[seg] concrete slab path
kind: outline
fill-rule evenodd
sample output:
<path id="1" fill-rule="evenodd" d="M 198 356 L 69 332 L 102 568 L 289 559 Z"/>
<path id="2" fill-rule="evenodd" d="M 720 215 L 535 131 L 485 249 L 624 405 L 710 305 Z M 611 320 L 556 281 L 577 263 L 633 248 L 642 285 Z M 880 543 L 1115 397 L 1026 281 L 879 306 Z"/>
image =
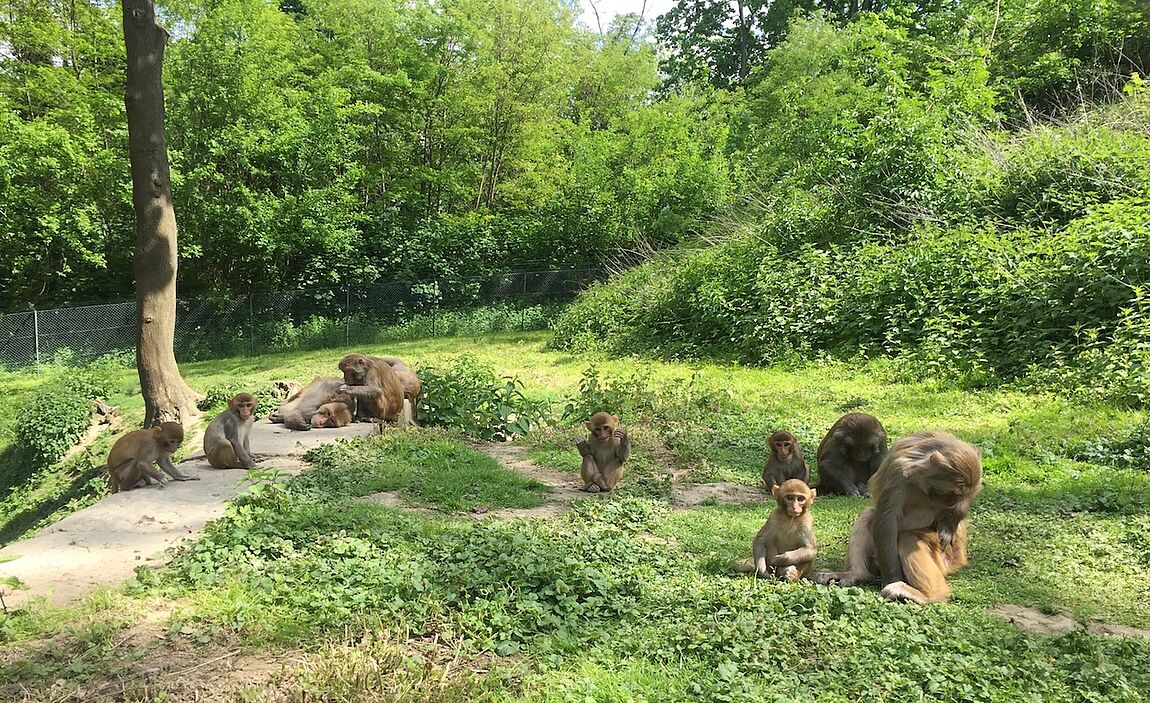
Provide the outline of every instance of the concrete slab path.
<path id="1" fill-rule="evenodd" d="M 162 489 L 155 485 L 117 493 L 67 517 L 30 538 L 0 548 L 0 557 L 18 557 L 0 564 L 0 576 L 18 576 L 29 588 L 16 590 L 1 586 L 6 604 L 12 607 L 41 596 L 57 606 L 76 600 L 100 586 L 120 583 L 132 577 L 137 565 L 162 563 L 162 551 L 180 540 L 197 536 L 207 522 L 223 515 L 225 501 L 250 488 L 245 471 L 212 469 L 201 449 L 178 465 L 180 472 L 200 477 L 198 481 L 172 482 Z M 295 475 L 305 467 L 301 457 L 308 448 L 342 438 L 373 434 L 374 424 L 360 423 L 343 428 L 295 432 L 263 420 L 254 424 L 249 443 L 262 468 L 276 468 Z"/>

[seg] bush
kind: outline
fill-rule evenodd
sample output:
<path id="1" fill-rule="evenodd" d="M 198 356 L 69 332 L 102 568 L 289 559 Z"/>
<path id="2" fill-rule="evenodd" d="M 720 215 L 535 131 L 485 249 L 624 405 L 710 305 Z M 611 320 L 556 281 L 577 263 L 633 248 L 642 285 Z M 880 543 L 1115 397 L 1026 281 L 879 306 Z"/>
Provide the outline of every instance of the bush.
<path id="1" fill-rule="evenodd" d="M 498 377 L 490 367 L 482 366 L 473 356 L 465 355 L 458 358 L 453 365 L 445 369 L 429 366 L 420 368 L 418 372 L 424 386 L 415 404 L 417 420 L 422 425 L 443 427 L 457 430 L 470 437 L 490 441 L 504 441 L 526 433 L 545 416 L 545 404 L 527 399 L 522 392 L 523 383 L 514 377 Z"/>
<path id="2" fill-rule="evenodd" d="M 18 415 L 24 420 L 17 425 L 15 431 L 17 444 L 29 450 L 35 464 L 39 466 L 47 466 L 60 460 L 79 439 L 90 424 L 92 411 L 90 401 L 86 396 L 78 394 L 65 385 L 48 389 L 24 405 Z"/>

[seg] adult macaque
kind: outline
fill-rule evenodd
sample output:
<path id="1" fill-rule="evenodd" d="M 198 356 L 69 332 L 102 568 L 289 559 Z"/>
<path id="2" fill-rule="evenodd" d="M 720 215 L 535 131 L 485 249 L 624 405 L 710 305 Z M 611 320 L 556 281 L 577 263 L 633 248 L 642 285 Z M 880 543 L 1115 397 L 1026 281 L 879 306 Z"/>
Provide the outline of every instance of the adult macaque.
<path id="1" fill-rule="evenodd" d="M 596 412 L 585 425 L 590 432 L 588 439 L 576 441 L 576 447 L 583 458 L 580 474 L 584 486 L 582 490 L 593 493 L 612 491 L 617 485 L 622 476 L 623 466 L 630 454 L 630 440 L 626 432 L 619 427 L 619 419 L 607 412 Z"/>
<path id="2" fill-rule="evenodd" d="M 820 444 L 817 453 L 817 466 L 819 477 L 818 489 L 825 494 L 841 494 L 851 496 L 866 496 L 868 480 L 878 469 L 885 455 L 887 438 L 884 428 L 875 417 L 862 413 L 848 413 L 835 422 Z"/>
<path id="3" fill-rule="evenodd" d="M 339 368 L 342 372 L 344 383 L 337 389 L 354 397 L 358 403 L 353 417 L 360 421 L 384 421 L 394 423 L 403 409 L 404 387 L 399 377 L 382 357 L 372 357 L 356 353 L 352 353 L 344 356 L 339 363 Z"/>
<path id="4" fill-rule="evenodd" d="M 813 528 L 813 516 L 810 509 L 816 497 L 816 491 L 812 489 L 802 479 L 792 478 L 771 487 L 772 495 L 777 502 L 777 507 L 757 534 L 753 543 L 753 568 L 759 578 L 781 578 L 791 581 L 801 578 L 809 572 L 817 555 L 817 548 Z"/>
<path id="5" fill-rule="evenodd" d="M 928 603 L 946 600 L 951 592 L 945 577 L 967 563 L 967 515 L 972 501 L 983 485 L 979 449 L 949 434 L 938 432 L 921 432 L 901 439 L 895 444 L 870 482 L 871 505 L 856 519 L 848 546 L 845 572 L 821 572 L 815 576 L 816 582 L 825 584 L 833 581 L 848 586 L 881 580 L 883 596 L 889 599 Z"/>
<path id="6" fill-rule="evenodd" d="M 247 393 L 239 393 L 228 401 L 228 409 L 211 421 L 204 434 L 203 447 L 207 459 L 210 465 L 218 469 L 242 468 L 249 469 L 256 467 L 256 461 L 251 457 L 249 437 L 254 420 L 255 398 Z"/>
<path id="7" fill-rule="evenodd" d="M 174 422 L 166 422 L 156 427 L 128 432 L 115 442 L 108 457 L 106 467 L 108 472 L 109 492 L 113 493 L 134 488 L 143 480 L 145 484 L 154 479 L 163 487 L 169 480 L 152 466 L 156 463 L 173 479 L 178 481 L 199 480 L 198 476 L 183 475 L 172 463 L 170 457 L 183 441 L 184 433 L 182 426 Z"/>
<path id="8" fill-rule="evenodd" d="M 790 479 L 797 479 L 809 484 L 810 471 L 796 437 L 789 432 L 780 430 L 772 434 L 768 439 L 769 453 L 762 475 L 763 482 L 769 490 Z"/>
<path id="9" fill-rule="evenodd" d="M 336 377 L 317 377 L 297 394 L 282 404 L 268 416 L 269 422 L 280 423 L 293 430 L 309 430 L 312 426 L 311 420 L 321 406 L 332 401 L 332 399 L 342 395 L 339 390 L 344 384 L 343 379 Z"/>
<path id="10" fill-rule="evenodd" d="M 349 425 L 353 420 L 354 409 L 356 405 L 355 399 L 348 394 L 339 392 L 330 401 L 320 406 L 311 417 L 310 423 L 312 428 L 337 428 Z"/>
<path id="11" fill-rule="evenodd" d="M 392 357 L 371 357 L 381 361 L 389 365 L 396 374 L 403 386 L 404 390 L 404 398 L 414 402 L 420 391 L 422 386 L 420 380 L 413 370 L 400 359 Z"/>

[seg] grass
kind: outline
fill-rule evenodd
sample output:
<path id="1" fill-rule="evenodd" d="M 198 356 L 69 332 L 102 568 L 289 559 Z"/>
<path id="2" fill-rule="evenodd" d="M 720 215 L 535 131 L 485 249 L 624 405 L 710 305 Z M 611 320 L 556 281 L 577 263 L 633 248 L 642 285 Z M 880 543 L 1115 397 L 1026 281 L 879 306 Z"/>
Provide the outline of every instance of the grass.
<path id="1" fill-rule="evenodd" d="M 435 432 L 414 431 L 321 446 L 308 452 L 305 458 L 316 463 L 315 469 L 299 479 L 299 484 L 325 496 L 366 496 L 381 492 L 398 492 L 410 505 L 450 512 L 464 512 L 494 508 L 527 508 L 539 506 L 551 489 L 538 481 L 527 479 L 504 468 L 494 459 L 460 444 L 458 440 Z"/>
<path id="2" fill-rule="evenodd" d="M 1052 637 L 1027 634 L 985 613 L 988 605 L 1015 604 L 1138 628 L 1150 624 L 1150 473 L 1078 460 L 1087 446 L 1120 445 L 1146 423 L 1146 413 L 1000 389 L 962 390 L 939 380 L 902 381 L 882 362 L 757 369 L 715 364 L 577 357 L 543 351 L 544 334 L 526 333 L 400 343 L 367 350 L 444 368 L 465 351 L 502 374 L 519 376 L 528 399 L 548 403 L 554 420 L 521 440 L 537 463 L 575 477 L 580 460 L 572 445 L 588 408 L 606 407 L 620 414 L 636 445 L 621 491 L 573 503 L 571 510 L 546 520 L 475 520 L 465 515 L 479 508 L 531 507 L 549 499 L 544 486 L 510 473 L 448 431 L 422 430 L 318 450 L 314 469 L 285 484 L 260 484 L 160 572 L 143 571 L 126 594 L 105 592 L 72 611 L 35 609 L 0 618 L 0 691 L 88 691 L 120 681 L 123 700 L 181 699 L 182 683 L 160 677 L 142 688 L 138 665 L 120 648 L 148 612 L 160 608 L 165 657 L 191 648 L 201 662 L 235 646 L 270 659 L 292 651 L 288 672 L 263 684 L 211 689 L 207 700 L 732 701 L 1141 701 L 1150 696 L 1150 641 L 1075 633 Z M 730 561 L 748 556 L 750 540 L 771 510 L 764 500 L 671 509 L 668 468 L 683 482 L 755 485 L 770 431 L 784 427 L 798 435 L 810 462 L 821 435 L 841 413 L 854 408 L 877 415 L 893 437 L 930 427 L 952 431 L 983 448 L 986 485 L 971 514 L 971 565 L 953 576 L 950 604 L 922 607 L 884 603 L 874 591 L 767 582 L 731 574 Z M 236 381 L 256 391 L 272 380 L 330 373 L 343 349 L 185 364 L 182 373 L 197 390 Z M 851 523 L 865 502 L 825 496 L 814 503 L 820 569 L 841 565 Z M 385 490 L 429 511 L 415 512 L 362 500 Z M 34 393 L 35 383 L 13 378 L 18 390 L 1 394 Z M 139 396 L 118 398 L 130 420 Z"/>

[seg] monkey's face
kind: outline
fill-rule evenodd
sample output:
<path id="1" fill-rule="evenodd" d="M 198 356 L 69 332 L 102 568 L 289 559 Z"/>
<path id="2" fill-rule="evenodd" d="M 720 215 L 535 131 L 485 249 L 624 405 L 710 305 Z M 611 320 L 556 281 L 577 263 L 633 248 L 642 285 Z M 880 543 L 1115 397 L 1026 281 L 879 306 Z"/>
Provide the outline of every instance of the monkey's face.
<path id="1" fill-rule="evenodd" d="M 793 452 L 794 447 L 792 442 L 789 439 L 772 442 L 776 458 L 782 461 L 789 459 Z"/>
<path id="2" fill-rule="evenodd" d="M 787 493 L 782 496 L 781 504 L 785 507 L 787 514 L 793 517 L 798 517 L 803 515 L 808 508 L 809 502 L 807 496 L 801 493 Z"/>
<path id="3" fill-rule="evenodd" d="M 252 416 L 254 409 L 254 402 L 250 400 L 242 400 L 234 403 L 234 410 L 239 417 L 244 421 Z"/>
<path id="4" fill-rule="evenodd" d="M 328 425 L 332 418 L 332 417 L 326 408 L 321 407 L 313 416 L 311 420 L 311 424 L 313 428 L 322 428 Z"/>
<path id="5" fill-rule="evenodd" d="M 591 428 L 592 436 L 601 441 L 605 441 L 610 440 L 614 431 L 614 427 L 609 423 L 596 425 Z"/>
<path id="6" fill-rule="evenodd" d="M 349 354 L 340 362 L 339 367 L 343 374 L 344 382 L 349 385 L 363 385 L 367 379 L 368 371 L 370 367 L 369 361 L 364 355 L 356 354 Z"/>

